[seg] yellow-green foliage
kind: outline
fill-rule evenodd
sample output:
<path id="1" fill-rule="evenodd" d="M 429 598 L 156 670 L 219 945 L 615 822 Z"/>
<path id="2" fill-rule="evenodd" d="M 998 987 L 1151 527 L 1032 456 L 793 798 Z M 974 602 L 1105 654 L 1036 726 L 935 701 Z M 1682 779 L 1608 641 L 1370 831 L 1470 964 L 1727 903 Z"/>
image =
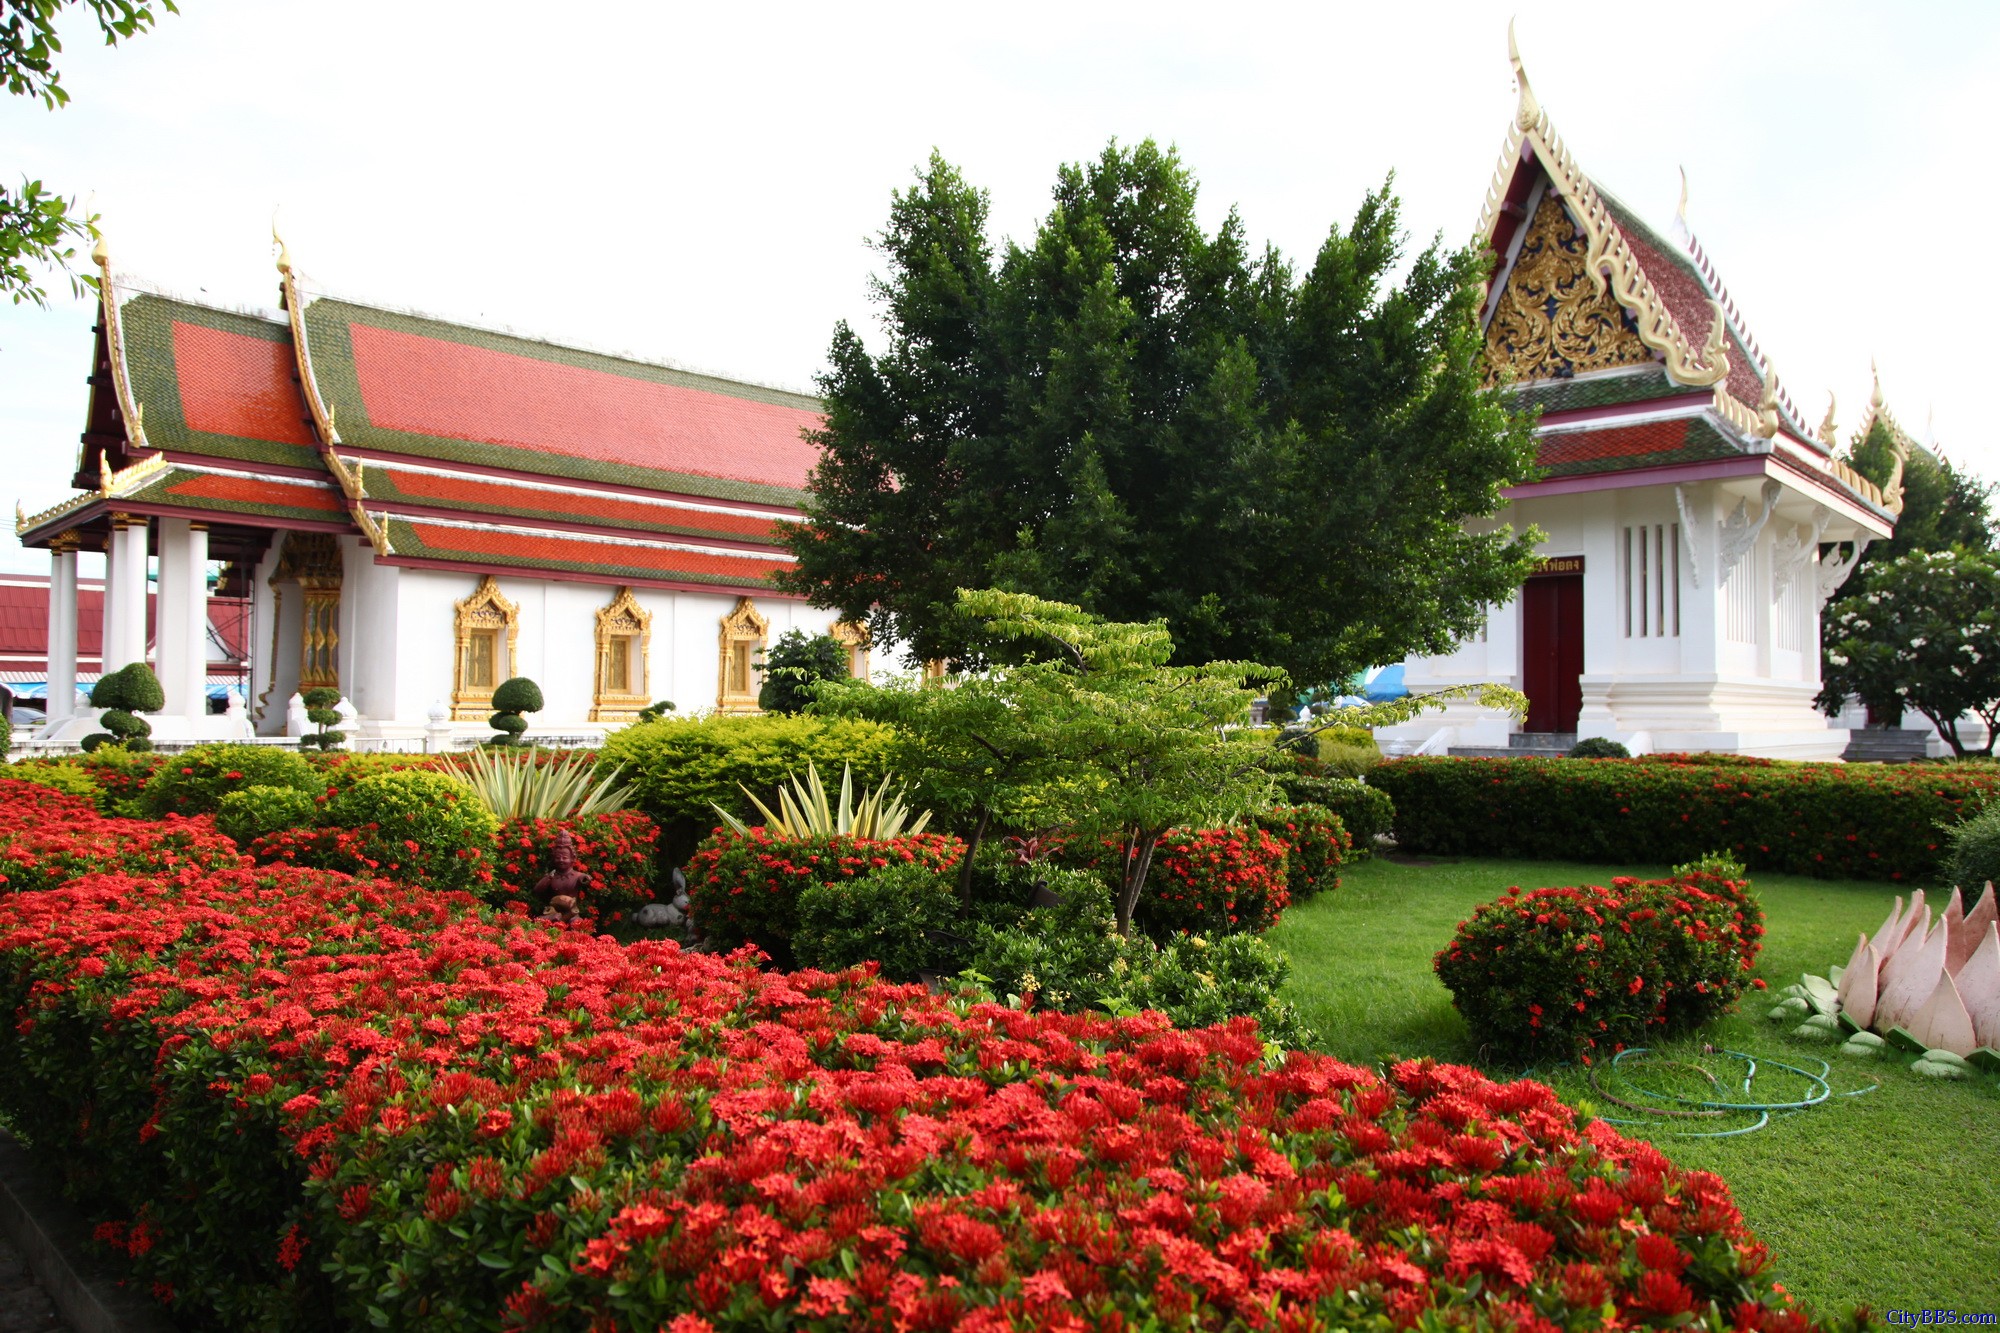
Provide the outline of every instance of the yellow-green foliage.
<path id="1" fill-rule="evenodd" d="M 470 785 L 494 814 L 503 820 L 520 818 L 560 820 L 614 812 L 626 808 L 630 794 L 616 769 L 600 771 L 594 753 L 576 752 L 544 762 L 535 750 L 481 749 L 443 761 L 442 770 Z"/>
<path id="2" fill-rule="evenodd" d="M 602 763 L 623 769 L 635 803 L 671 833 L 675 824 L 696 825 L 695 837 L 716 825 L 714 806 L 746 819 L 754 810 L 744 791 L 767 791 L 812 765 L 850 765 L 857 782 L 873 786 L 888 774 L 887 752 L 893 732 L 879 723 L 799 714 L 668 718 L 632 724 L 609 735 L 601 751 Z"/>
<path id="3" fill-rule="evenodd" d="M 900 785 L 891 793 L 889 776 L 873 791 L 864 790 L 856 800 L 851 769 L 844 767 L 838 805 L 831 802 L 815 765 L 809 764 L 804 781 L 794 776 L 778 788 L 779 810 L 775 812 L 746 787 L 745 794 L 763 817 L 766 830 L 773 836 L 787 841 L 838 836 L 870 841 L 884 841 L 924 832 L 932 814 L 926 810 L 912 819 Z M 733 832 L 748 834 L 746 823 L 717 805 L 716 811 Z"/>
<path id="4" fill-rule="evenodd" d="M 104 794 L 102 786 L 84 770 L 71 764 L 44 762 L 26 762 L 0 766 L 0 776 L 10 779 L 28 782 L 88 800 L 101 807 Z"/>

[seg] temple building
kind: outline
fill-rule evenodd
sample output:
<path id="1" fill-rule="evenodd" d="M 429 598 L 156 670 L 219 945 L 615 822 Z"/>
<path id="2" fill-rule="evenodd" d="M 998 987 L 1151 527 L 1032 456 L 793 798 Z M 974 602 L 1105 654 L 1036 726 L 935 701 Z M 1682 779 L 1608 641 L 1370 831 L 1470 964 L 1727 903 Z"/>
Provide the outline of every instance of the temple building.
<path id="1" fill-rule="evenodd" d="M 1656 232 L 1582 171 L 1553 130 L 1513 52 L 1519 99 L 1477 236 L 1498 257 L 1483 313 L 1490 380 L 1511 387 L 1520 408 L 1539 409 L 1538 477 L 1506 491 L 1508 505 L 1492 522 L 1542 529 L 1541 562 L 1513 602 L 1491 608 L 1482 631 L 1446 656 L 1409 658 L 1404 679 L 1412 694 L 1470 682 L 1518 687 L 1531 705 L 1524 721 L 1462 703 L 1377 734 L 1392 752 L 1557 753 L 1580 737 L 1616 738 L 1636 752 L 1726 751 L 1789 759 L 1838 759 L 1849 734 L 1813 706 L 1820 683 L 1820 614 L 1870 541 L 1890 535 L 1901 507 L 1900 471 L 1881 489 L 1836 457 L 1833 409 L 1812 429 L 1787 395 L 1704 250 L 1685 225 L 1685 200 L 1670 237 Z"/>
<path id="2" fill-rule="evenodd" d="M 494 687 L 516 674 L 537 680 L 547 700 L 529 735 L 585 742 L 663 698 L 683 710 L 755 710 L 761 650 L 787 629 L 834 633 L 848 643 L 855 671 L 871 669 L 862 635 L 769 588 L 766 575 L 789 562 L 773 525 L 797 518 L 821 409 L 812 397 L 340 300 L 307 288 L 281 253 L 281 312 L 238 312 L 175 298 L 115 275 L 100 243 L 101 289 L 86 422 L 72 499 L 16 522 L 22 544 L 51 551 L 45 740 L 73 739 L 94 728 L 90 710 L 71 704 L 78 670 L 150 660 L 168 695 L 153 734 L 164 741 L 300 734 L 299 691 L 322 684 L 342 691 L 349 733 L 365 746 L 453 745 L 484 734 Z M 248 600 L 249 696 L 217 714 L 207 707 L 210 594 Z M 77 552 L 104 551 L 107 586 L 88 600 L 77 579 Z M 80 662 L 85 642 L 101 660 Z"/>

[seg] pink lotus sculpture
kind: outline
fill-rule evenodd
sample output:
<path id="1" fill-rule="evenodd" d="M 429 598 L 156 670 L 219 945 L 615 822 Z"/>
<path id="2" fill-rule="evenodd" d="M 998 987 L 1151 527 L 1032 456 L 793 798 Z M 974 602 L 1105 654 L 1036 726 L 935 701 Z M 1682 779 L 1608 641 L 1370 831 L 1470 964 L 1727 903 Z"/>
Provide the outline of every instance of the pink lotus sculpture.
<path id="1" fill-rule="evenodd" d="M 1906 910 L 1901 896 L 1883 926 L 1871 937 L 1864 934 L 1837 982 L 1839 1011 L 1858 1026 L 1884 1033 L 1900 1027 L 1928 1048 L 1947 1050 L 1963 1058 L 1981 1047 L 2000 1051 L 2000 910 L 1996 910 L 1994 886 L 1989 882 L 1973 910 L 1964 911 L 1960 889 L 1954 888 L 1943 913 L 1934 918 L 1921 889 L 1912 894 Z"/>

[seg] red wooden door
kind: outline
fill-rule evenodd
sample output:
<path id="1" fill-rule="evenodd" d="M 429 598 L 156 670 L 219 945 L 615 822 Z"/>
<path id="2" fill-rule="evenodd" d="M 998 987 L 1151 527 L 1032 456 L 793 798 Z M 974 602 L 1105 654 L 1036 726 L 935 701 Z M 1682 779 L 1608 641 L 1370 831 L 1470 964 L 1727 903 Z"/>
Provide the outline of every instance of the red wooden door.
<path id="1" fill-rule="evenodd" d="M 1524 729 L 1531 732 L 1575 732 L 1581 705 L 1580 677 L 1583 666 L 1583 575 L 1540 576 L 1526 581 L 1522 592 L 1524 692 L 1530 703 Z"/>

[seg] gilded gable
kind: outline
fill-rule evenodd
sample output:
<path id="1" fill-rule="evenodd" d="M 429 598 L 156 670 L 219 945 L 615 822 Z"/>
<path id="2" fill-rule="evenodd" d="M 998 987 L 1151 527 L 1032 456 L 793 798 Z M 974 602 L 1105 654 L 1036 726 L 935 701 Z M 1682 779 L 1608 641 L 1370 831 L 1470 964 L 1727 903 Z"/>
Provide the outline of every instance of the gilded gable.
<path id="1" fill-rule="evenodd" d="M 1593 278 L 1586 265 L 1587 238 L 1568 216 L 1556 192 L 1544 192 L 1487 331 L 1485 354 L 1487 383 L 1566 378 L 1583 372 L 1650 363 L 1656 360 L 1604 283 Z"/>

